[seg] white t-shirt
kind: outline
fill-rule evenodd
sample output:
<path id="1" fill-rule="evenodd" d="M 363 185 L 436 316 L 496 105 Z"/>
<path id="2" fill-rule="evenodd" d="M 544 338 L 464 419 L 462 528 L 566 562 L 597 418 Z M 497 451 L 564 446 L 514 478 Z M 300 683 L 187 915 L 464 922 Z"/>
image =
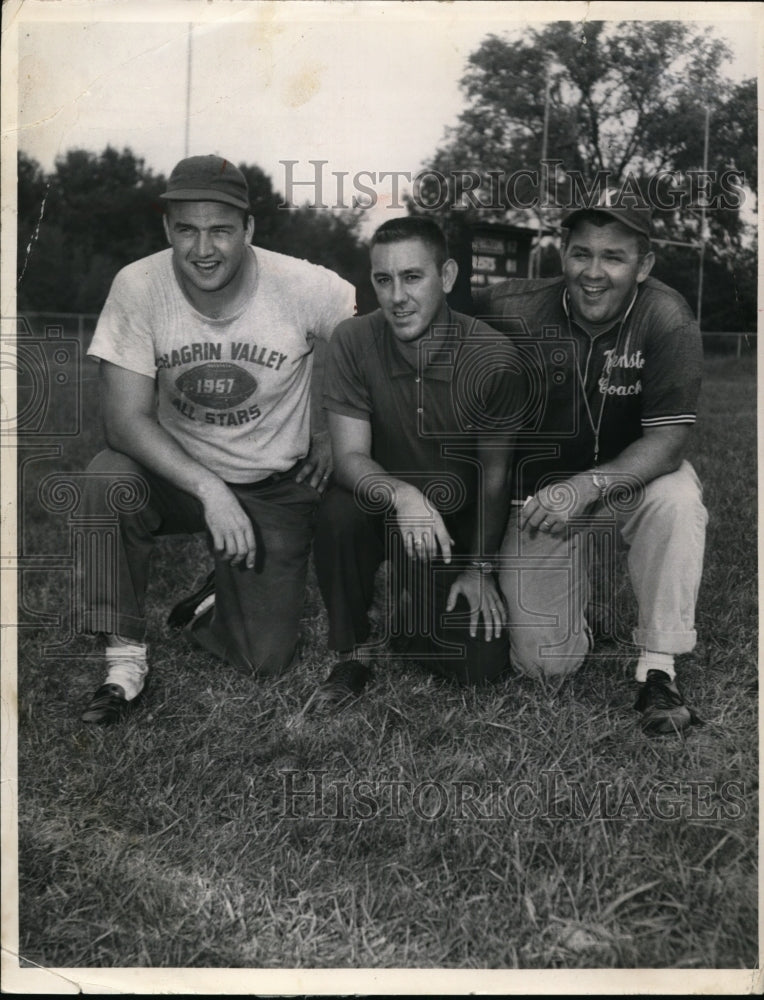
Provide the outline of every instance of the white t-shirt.
<path id="1" fill-rule="evenodd" d="M 337 324 L 354 313 L 355 293 L 353 286 L 328 269 L 285 255 L 250 246 L 258 266 L 254 292 L 236 314 L 214 320 L 197 312 L 184 295 L 173 272 L 171 248 L 130 264 L 117 273 L 98 322 L 88 354 L 157 380 L 158 421 L 193 458 L 228 482 L 253 482 L 287 470 L 308 453 L 310 432 L 310 386 L 315 336 L 328 340 Z"/>

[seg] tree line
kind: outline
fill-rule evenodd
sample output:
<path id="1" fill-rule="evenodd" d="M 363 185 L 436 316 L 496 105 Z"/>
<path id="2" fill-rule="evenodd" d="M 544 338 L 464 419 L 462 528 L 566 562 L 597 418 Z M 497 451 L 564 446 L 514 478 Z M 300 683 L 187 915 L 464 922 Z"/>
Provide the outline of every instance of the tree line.
<path id="1" fill-rule="evenodd" d="M 757 198 L 757 80 L 730 81 L 723 72 L 732 52 L 708 30 L 677 21 L 624 22 L 554 22 L 541 29 L 528 29 L 514 39 L 489 35 L 470 56 L 461 83 L 466 106 L 426 166 L 435 172 L 433 203 L 442 195 L 442 178 L 449 178 L 448 210 L 434 209 L 448 223 L 452 205 L 459 204 L 466 221 L 506 221 L 546 232 L 540 250 L 540 275 L 560 273 L 554 235 L 562 215 L 576 190 L 596 190 L 597 177 L 636 187 L 654 205 L 653 225 L 658 259 L 652 274 L 679 290 L 695 309 L 697 299 L 700 240 L 706 238 L 701 326 L 706 330 L 755 330 L 757 254 L 752 216 Z M 420 212 L 429 195 L 425 184 L 413 209 Z M 474 189 L 491 192 L 488 200 L 473 197 Z"/>
<path id="2" fill-rule="evenodd" d="M 535 268 L 542 276 L 559 273 L 556 235 L 563 209 L 577 190 L 594 190 L 600 177 L 636 185 L 653 202 L 657 260 L 653 274 L 679 290 L 695 308 L 699 278 L 699 244 L 704 239 L 703 330 L 756 330 L 757 255 L 753 227 L 741 201 L 753 208 L 757 192 L 757 81 L 729 82 L 722 70 L 731 53 L 718 38 L 682 22 L 588 22 L 555 22 L 540 29 L 528 29 L 513 41 L 490 34 L 471 55 L 461 82 L 467 105 L 426 166 L 453 187 L 434 211 L 449 232 L 464 235 L 476 221 L 506 221 L 542 232 Z M 154 173 L 128 149 L 107 148 L 99 154 L 75 148 L 58 158 L 51 174 L 22 152 L 18 164 L 18 307 L 23 311 L 99 312 L 117 269 L 166 245 L 161 220 L 165 176 Z M 253 243 L 330 267 L 358 287 L 360 312 L 374 308 L 361 210 L 319 211 L 306 206 L 287 208 L 267 175 L 256 165 L 239 164 L 249 183 L 256 228 Z M 428 211 L 426 182 L 409 212 Z M 487 201 L 475 198 L 474 189 L 492 192 Z M 471 259 L 462 246 L 459 260 Z M 700 210 L 703 198 L 712 207 Z"/>
<path id="3" fill-rule="evenodd" d="M 116 271 L 132 261 L 166 248 L 167 243 L 162 224 L 163 203 L 159 197 L 166 190 L 166 177 L 155 173 L 130 150 L 108 147 L 99 154 L 80 149 L 71 150 L 56 160 L 54 170 L 47 175 L 36 161 L 21 152 L 18 159 L 18 273 L 17 302 L 19 311 L 100 312 Z M 359 288 L 359 298 L 366 309 L 373 308 L 366 251 L 359 233 L 361 213 L 348 210 L 341 213 L 318 212 L 306 207 L 279 208 L 285 202 L 261 168 L 243 163 L 238 165 L 247 179 L 256 226 L 253 243 L 264 248 L 303 258 L 334 270 Z"/>

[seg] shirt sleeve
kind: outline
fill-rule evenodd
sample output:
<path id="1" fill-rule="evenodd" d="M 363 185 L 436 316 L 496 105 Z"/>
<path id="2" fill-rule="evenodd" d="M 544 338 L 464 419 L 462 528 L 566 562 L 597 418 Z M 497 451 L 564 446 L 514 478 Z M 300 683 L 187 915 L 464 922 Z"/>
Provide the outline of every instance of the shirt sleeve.
<path id="1" fill-rule="evenodd" d="M 135 284 L 130 275 L 123 269 L 115 278 L 97 323 L 96 329 L 88 351 L 88 356 L 101 360 L 105 360 L 125 369 L 154 379 L 156 375 L 155 346 L 148 317 L 147 298 Z"/>
<path id="2" fill-rule="evenodd" d="M 310 281 L 307 288 L 301 290 L 312 310 L 310 329 L 314 335 L 326 341 L 330 339 L 336 327 L 344 320 L 354 316 L 356 312 L 356 292 L 354 286 L 329 269 L 318 265 L 309 265 L 311 270 Z"/>
<path id="3" fill-rule="evenodd" d="M 362 347 L 359 343 L 359 331 L 353 328 L 357 325 L 351 321 L 339 324 L 332 337 L 328 348 L 324 383 L 324 392 L 323 401 L 324 409 L 334 413 L 359 419 L 369 420 L 373 409 L 369 386 L 360 362 Z"/>
<path id="4" fill-rule="evenodd" d="M 695 423 L 702 375 L 702 342 L 697 324 L 690 315 L 681 315 L 678 310 L 666 323 L 653 325 L 655 332 L 647 346 L 647 354 L 643 376 L 643 402 L 641 422 L 643 428 Z"/>

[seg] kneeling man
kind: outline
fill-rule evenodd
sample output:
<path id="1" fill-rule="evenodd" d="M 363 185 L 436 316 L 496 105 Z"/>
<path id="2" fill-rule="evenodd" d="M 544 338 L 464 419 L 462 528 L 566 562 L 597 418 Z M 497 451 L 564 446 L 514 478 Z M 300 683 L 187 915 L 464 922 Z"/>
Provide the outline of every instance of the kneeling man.
<path id="1" fill-rule="evenodd" d="M 638 648 L 636 708 L 642 713 L 642 727 L 647 734 L 680 731 L 694 719 L 676 685 L 674 655 L 692 651 L 696 641 L 694 614 L 702 567 L 707 516 L 696 474 L 684 455 L 696 413 L 702 362 L 700 333 L 688 305 L 677 292 L 649 276 L 655 260 L 650 245 L 650 209 L 630 193 L 608 190 L 594 210 L 576 209 L 563 220 L 562 278 L 536 280 L 514 279 L 494 286 L 477 303 L 477 312 L 512 337 L 519 337 L 541 362 L 540 420 L 525 441 L 514 479 L 514 506 L 502 548 L 501 586 L 508 605 L 512 663 L 518 670 L 538 676 L 561 676 L 577 670 L 593 645 L 585 614 L 588 592 L 587 539 L 596 523 L 627 545 L 629 575 L 638 601 L 639 621 L 633 639 Z"/>
<path id="2" fill-rule="evenodd" d="M 334 479 L 320 510 L 314 547 L 317 576 L 329 616 L 329 645 L 340 659 L 317 694 L 319 702 L 339 702 L 365 687 L 374 645 L 367 646 L 376 572 L 385 558 L 391 562 L 393 618 L 400 611 L 398 637 L 403 654 L 460 683 L 495 679 L 508 664 L 505 612 L 494 575 L 496 555 L 509 511 L 507 485 L 513 430 L 523 403 L 524 386 L 510 341 L 485 325 L 450 309 L 445 300 L 457 276 L 457 264 L 449 258 L 443 233 L 433 220 L 410 216 L 382 224 L 371 240 L 371 277 L 380 307 L 374 313 L 341 322 L 332 337 L 327 365 L 324 399 L 333 451 Z"/>
<path id="3" fill-rule="evenodd" d="M 310 453 L 310 385 L 315 337 L 328 338 L 338 322 L 354 312 L 354 287 L 329 270 L 251 245 L 254 228 L 245 176 L 229 161 L 213 155 L 186 157 L 172 170 L 165 195 L 164 228 L 170 248 L 127 266 L 116 275 L 88 353 L 100 361 L 101 399 L 108 447 L 90 463 L 83 514 L 92 525 L 116 532 L 104 565 L 86 563 L 84 629 L 105 636 L 106 677 L 82 715 L 84 722 L 113 723 L 143 690 L 147 672 L 146 597 L 150 558 L 157 535 L 205 532 L 215 558 L 216 601 L 194 621 L 194 637 L 203 648 L 241 668 L 263 675 L 285 672 L 295 655 L 315 513 L 323 484 Z M 120 507 L 116 518 L 109 498 L 129 483 L 144 502 Z"/>

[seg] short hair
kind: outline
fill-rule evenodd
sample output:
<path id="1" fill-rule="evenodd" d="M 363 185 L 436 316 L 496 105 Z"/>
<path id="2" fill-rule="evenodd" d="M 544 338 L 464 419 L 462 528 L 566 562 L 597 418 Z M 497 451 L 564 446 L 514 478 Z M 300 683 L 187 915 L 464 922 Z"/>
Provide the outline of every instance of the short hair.
<path id="1" fill-rule="evenodd" d="M 371 253 L 375 246 L 417 239 L 422 241 L 432 252 L 437 268 L 441 270 L 449 256 L 447 243 L 445 235 L 439 224 L 427 216 L 408 216 L 387 221 L 379 226 L 372 236 L 369 248 Z"/>
<path id="2" fill-rule="evenodd" d="M 564 227 L 561 232 L 561 251 L 566 252 L 572 230 L 579 222 L 586 221 L 599 228 L 611 223 L 618 222 L 618 219 L 606 212 L 591 209 L 577 213 L 572 228 Z M 625 226 L 636 238 L 638 258 L 642 258 L 651 252 L 651 243 L 649 237 Z"/>

